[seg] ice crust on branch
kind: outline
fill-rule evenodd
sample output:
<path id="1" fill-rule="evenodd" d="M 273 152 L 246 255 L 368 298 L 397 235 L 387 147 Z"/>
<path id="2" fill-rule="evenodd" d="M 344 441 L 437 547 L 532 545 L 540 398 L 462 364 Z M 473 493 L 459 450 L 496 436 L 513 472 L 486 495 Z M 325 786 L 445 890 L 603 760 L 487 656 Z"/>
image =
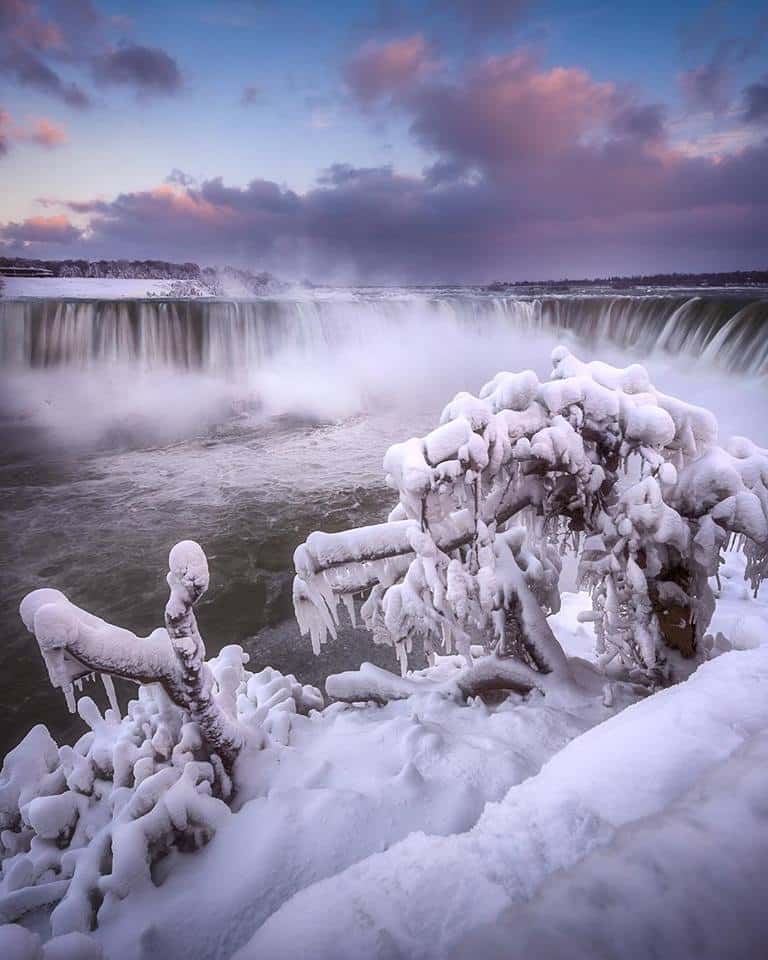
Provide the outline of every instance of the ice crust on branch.
<path id="1" fill-rule="evenodd" d="M 171 549 L 167 580 L 170 590 L 164 626 L 142 639 L 77 607 L 56 589 L 35 590 L 22 600 L 21 617 L 38 641 L 53 686 L 63 689 L 68 703 L 91 729 L 73 746 L 57 746 L 44 726 L 38 724 L 6 758 L 0 773 L 0 923 L 11 923 L 38 907 L 52 906 L 51 927 L 54 937 L 92 929 L 101 908 L 152 882 L 151 865 L 173 848 L 194 849 L 205 843 L 230 812 L 229 805 L 237 790 L 237 758 L 244 752 L 289 744 L 294 717 L 324 707 L 321 692 L 267 667 L 255 675 L 244 668 L 249 656 L 237 645 L 226 646 L 208 662 L 193 608 L 209 585 L 207 558 L 198 544 L 186 540 Z M 139 683 L 138 698 L 129 703 L 126 717 L 121 717 L 112 684 L 113 675 Z M 90 696 L 75 697 L 95 672 L 105 676 L 109 706 L 103 714 Z"/>
<path id="2" fill-rule="evenodd" d="M 551 376 L 542 382 L 534 371 L 500 372 L 475 395 L 460 392 L 444 409 L 440 424 L 428 434 L 393 445 L 384 456 L 385 477 L 399 498 L 387 522 L 340 533 L 313 533 L 295 552 L 294 610 L 302 633 L 310 633 L 315 653 L 335 633 L 342 603 L 354 619 L 357 607 L 375 642 L 393 645 L 404 677 L 414 641 L 421 642 L 428 657 L 457 650 L 465 656 L 468 672 L 478 669 L 469 649 L 479 645 L 489 660 L 483 667 L 489 689 L 496 669 L 497 687 L 549 688 L 574 682 L 570 666 L 547 624 L 547 615 L 558 610 L 561 558 L 567 551 L 577 554 L 580 583 L 591 592 L 597 650 L 601 667 L 653 686 L 670 678 L 671 646 L 688 656 L 702 650 L 715 602 L 709 578 L 716 575 L 726 545 L 741 546 L 747 557 L 747 576 L 755 592 L 768 572 L 768 453 L 742 437 L 719 447 L 716 418 L 708 411 L 656 390 L 642 365 L 617 368 L 599 361 L 583 362 L 562 346 L 553 350 Z M 382 699 L 383 686 L 396 698 L 410 688 L 408 679 L 399 684 L 367 669 L 328 679 L 328 692 L 340 699 Z"/>

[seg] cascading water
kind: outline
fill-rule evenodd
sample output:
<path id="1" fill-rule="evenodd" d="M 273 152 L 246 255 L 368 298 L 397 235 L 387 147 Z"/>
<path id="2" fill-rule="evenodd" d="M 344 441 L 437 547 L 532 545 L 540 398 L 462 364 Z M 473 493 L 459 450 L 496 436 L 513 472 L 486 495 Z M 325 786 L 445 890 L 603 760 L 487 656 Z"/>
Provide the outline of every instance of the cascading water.
<path id="1" fill-rule="evenodd" d="M 655 350 L 701 358 L 730 370 L 760 375 L 768 372 L 768 301 L 756 299 L 664 296 L 624 297 L 547 297 L 536 299 L 452 293 L 438 296 L 368 296 L 351 298 L 238 301 L 0 301 L 0 363 L 7 368 L 84 367 L 105 364 L 132 364 L 147 370 L 167 367 L 217 374 L 260 369 L 285 349 L 313 360 L 370 342 L 371 336 L 407 338 L 426 325 L 446 334 L 458 331 L 485 333 L 509 331 L 569 336 L 590 346 L 610 345 L 643 353 Z"/>

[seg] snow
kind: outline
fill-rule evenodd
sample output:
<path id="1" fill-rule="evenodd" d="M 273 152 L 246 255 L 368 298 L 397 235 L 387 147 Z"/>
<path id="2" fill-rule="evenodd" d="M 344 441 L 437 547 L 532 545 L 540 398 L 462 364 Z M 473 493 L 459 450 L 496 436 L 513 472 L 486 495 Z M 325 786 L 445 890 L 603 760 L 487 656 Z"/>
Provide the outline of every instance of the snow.
<path id="1" fill-rule="evenodd" d="M 711 929 L 714 944 L 746 943 L 756 950 L 759 930 L 765 931 L 763 872 L 768 844 L 768 811 L 763 800 L 768 772 L 755 773 L 753 764 L 768 756 L 768 645 L 754 650 L 727 654 L 701 667 L 687 682 L 638 703 L 572 741 L 531 778 L 512 788 L 501 802 L 490 804 L 476 825 L 466 833 L 445 837 L 416 833 L 387 850 L 307 888 L 274 913 L 237 956 L 239 960 L 268 956 L 274 960 L 299 956 L 309 947 L 316 958 L 447 957 L 461 946 L 458 956 L 509 956 L 510 944 L 529 943 L 532 956 L 558 956 L 544 948 L 568 946 L 564 956 L 694 956 Z M 741 936 L 728 940 L 735 924 L 728 881 L 736 876 Z M 661 940 L 683 951 L 653 953 Z M 627 931 L 640 952 L 625 952 Z M 605 953 L 594 953 L 595 940 L 605 944 Z M 606 905 L 611 911 L 611 927 L 604 924 Z M 559 930 L 560 910 L 568 927 Z M 662 883 L 653 865 L 662 865 Z M 718 916 L 728 923 L 718 932 Z M 653 910 L 663 898 L 664 911 Z M 715 876 L 725 866 L 726 878 Z M 708 893 L 697 901 L 696 890 Z"/>
<path id="2" fill-rule="evenodd" d="M 6 277 L 2 296 L 7 299 L 26 298 L 69 299 L 101 299 L 106 300 L 139 299 L 148 297 L 179 296 L 171 292 L 179 281 L 154 279 L 52 277 Z"/>

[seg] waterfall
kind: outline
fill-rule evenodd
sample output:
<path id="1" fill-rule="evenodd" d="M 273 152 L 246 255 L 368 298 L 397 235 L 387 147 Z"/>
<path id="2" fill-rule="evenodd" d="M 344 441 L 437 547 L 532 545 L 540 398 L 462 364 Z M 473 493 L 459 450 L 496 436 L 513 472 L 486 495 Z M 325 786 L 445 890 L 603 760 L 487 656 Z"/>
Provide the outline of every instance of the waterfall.
<path id="1" fill-rule="evenodd" d="M 197 300 L 139 300 L 105 301 L 49 300 L 0 300 L 0 365 L 13 369 L 59 367 L 80 368 L 121 363 L 147 370 L 170 368 L 224 375 L 240 369 L 257 370 L 285 348 L 306 356 L 309 361 L 347 347 L 363 346 L 373 332 L 407 339 L 409 331 L 426 324 L 480 334 L 491 329 L 519 332 L 521 336 L 539 332 L 569 337 L 595 349 L 605 342 L 643 355 L 655 350 L 698 357 L 729 370 L 758 375 L 768 373 L 768 301 L 735 296 L 578 296 L 519 298 L 458 290 L 435 296 L 375 293 L 323 298 L 241 301 Z"/>

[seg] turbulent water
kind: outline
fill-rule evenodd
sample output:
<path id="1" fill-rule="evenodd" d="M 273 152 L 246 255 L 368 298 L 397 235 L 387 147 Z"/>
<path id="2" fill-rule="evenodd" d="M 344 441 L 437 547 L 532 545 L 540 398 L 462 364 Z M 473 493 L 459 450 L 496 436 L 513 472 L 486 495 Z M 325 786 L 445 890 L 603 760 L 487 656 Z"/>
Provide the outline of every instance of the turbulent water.
<path id="1" fill-rule="evenodd" d="M 532 367 L 545 376 L 554 343 L 567 341 L 578 353 L 623 363 L 639 359 L 649 365 L 658 386 L 716 409 L 724 433 L 747 433 L 768 446 L 768 303 L 765 292 L 516 298 L 471 291 L 358 291 L 248 302 L 147 300 L 123 301 L 0 300 L 0 469 L 3 588 L 0 603 L 0 754 L 36 721 L 43 720 L 61 736 L 72 736 L 80 724 L 67 718 L 62 697 L 49 689 L 34 641 L 25 635 L 16 611 L 22 594 L 41 585 L 55 586 L 95 613 L 145 634 L 162 620 L 166 551 L 177 539 L 199 539 L 210 557 L 213 584 L 198 617 L 209 651 L 233 642 L 244 643 L 256 664 L 270 663 L 314 682 L 365 657 L 390 665 L 390 654 L 351 629 L 317 661 L 291 619 L 291 552 L 310 530 L 380 520 L 392 504 L 379 467 L 388 444 L 431 427 L 446 401 L 459 389 L 476 390 L 499 369 Z"/>

